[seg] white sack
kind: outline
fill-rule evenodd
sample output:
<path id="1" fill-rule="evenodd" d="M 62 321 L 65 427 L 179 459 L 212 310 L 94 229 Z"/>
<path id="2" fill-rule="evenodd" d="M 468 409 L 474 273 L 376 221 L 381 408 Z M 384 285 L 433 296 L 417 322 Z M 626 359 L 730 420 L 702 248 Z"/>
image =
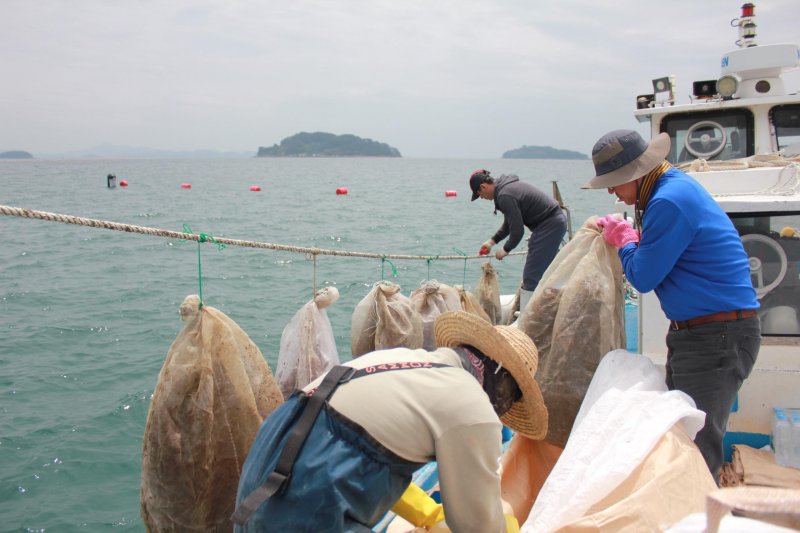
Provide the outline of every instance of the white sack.
<path id="1" fill-rule="evenodd" d="M 667 390 L 659 371 L 648 358 L 619 349 L 609 352 L 601 361 L 590 384 L 563 453 L 545 482 L 527 519 L 521 526 L 522 533 L 551 532 L 581 518 L 591 506 L 612 492 L 641 463 L 663 436 L 674 424 L 681 422 L 691 439 L 704 426 L 705 414 L 695 408 L 693 400 L 683 392 Z"/>

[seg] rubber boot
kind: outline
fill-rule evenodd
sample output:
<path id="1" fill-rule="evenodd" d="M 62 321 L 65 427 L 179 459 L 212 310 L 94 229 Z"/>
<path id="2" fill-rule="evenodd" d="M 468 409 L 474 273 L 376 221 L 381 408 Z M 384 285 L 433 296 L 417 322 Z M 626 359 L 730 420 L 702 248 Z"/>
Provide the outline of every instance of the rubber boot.
<path id="1" fill-rule="evenodd" d="M 520 315 L 522 315 L 533 294 L 533 291 L 529 291 L 524 289 L 520 289 Z"/>

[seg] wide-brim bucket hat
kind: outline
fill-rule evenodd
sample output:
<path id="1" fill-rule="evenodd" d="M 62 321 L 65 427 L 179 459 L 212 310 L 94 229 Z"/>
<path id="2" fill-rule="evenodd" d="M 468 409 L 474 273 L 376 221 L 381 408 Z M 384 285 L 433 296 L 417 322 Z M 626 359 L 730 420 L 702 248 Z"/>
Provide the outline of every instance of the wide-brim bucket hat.
<path id="1" fill-rule="evenodd" d="M 462 311 L 450 311 L 442 314 L 435 320 L 435 339 L 437 347 L 456 347 L 462 345 L 471 345 L 506 369 L 517 383 L 522 393 L 521 398 L 513 403 L 511 408 L 500 417 L 502 422 L 511 429 L 532 439 L 539 440 L 546 436 L 548 425 L 548 412 L 539 386 L 535 379 L 535 375 L 538 365 L 538 353 L 534 343 L 521 329 L 511 326 L 494 326 L 476 315 Z"/>
<path id="2" fill-rule="evenodd" d="M 670 136 L 666 133 L 660 133 L 648 143 L 635 130 L 615 130 L 601 137 L 593 147 L 592 156 L 596 174 L 589 182 L 582 186 L 583 189 L 595 189 L 616 187 L 632 181 L 645 175 L 659 164 L 667 155 L 671 146 Z"/>

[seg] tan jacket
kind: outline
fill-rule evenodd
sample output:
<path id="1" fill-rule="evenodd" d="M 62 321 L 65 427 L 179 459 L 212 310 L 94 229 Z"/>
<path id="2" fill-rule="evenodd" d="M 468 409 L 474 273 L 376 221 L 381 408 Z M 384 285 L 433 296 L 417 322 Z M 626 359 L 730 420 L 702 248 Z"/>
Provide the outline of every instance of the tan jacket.
<path id="1" fill-rule="evenodd" d="M 340 386 L 331 400 L 331 407 L 358 424 L 380 443 L 399 456 L 414 462 L 437 461 L 441 495 L 448 527 L 455 532 L 479 532 L 506 531 L 500 499 L 499 460 L 502 451 L 501 436 L 502 425 L 478 381 L 462 368 L 458 355 L 452 349 L 442 348 L 432 352 L 399 348 L 369 353 L 343 364 L 357 368 L 389 362 L 430 362 L 446 364 L 450 367 L 396 370 L 360 377 Z M 305 390 L 318 386 L 321 378 L 308 385 Z"/>

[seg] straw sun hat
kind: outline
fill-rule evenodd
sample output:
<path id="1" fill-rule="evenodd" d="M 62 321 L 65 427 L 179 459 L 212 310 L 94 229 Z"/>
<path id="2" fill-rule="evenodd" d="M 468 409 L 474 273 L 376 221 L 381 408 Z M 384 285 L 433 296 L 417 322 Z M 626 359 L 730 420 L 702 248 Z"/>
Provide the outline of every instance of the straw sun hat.
<path id="1" fill-rule="evenodd" d="M 512 326 L 494 326 L 476 315 L 462 311 L 452 311 L 441 314 L 435 322 L 435 338 L 437 347 L 456 347 L 462 345 L 469 345 L 475 347 L 488 357 L 500 364 L 512 375 L 522 392 L 522 396 L 501 418 L 502 422 L 511 429 L 532 439 L 542 439 L 546 435 L 548 424 L 548 413 L 539 387 L 534 378 L 538 364 L 538 353 L 532 340 L 521 330 Z"/>

